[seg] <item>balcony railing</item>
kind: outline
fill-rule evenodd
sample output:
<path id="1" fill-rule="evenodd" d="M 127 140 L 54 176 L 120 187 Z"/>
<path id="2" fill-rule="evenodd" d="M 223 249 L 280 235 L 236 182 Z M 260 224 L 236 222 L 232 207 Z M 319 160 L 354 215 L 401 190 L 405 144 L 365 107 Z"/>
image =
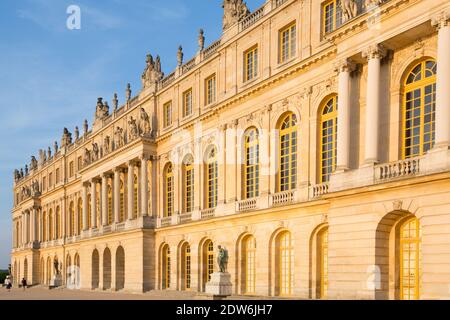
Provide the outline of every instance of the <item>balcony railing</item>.
<path id="1" fill-rule="evenodd" d="M 179 218 L 179 222 L 182 223 L 186 223 L 192 221 L 192 213 L 183 213 L 185 214 L 180 214 Z"/>
<path id="2" fill-rule="evenodd" d="M 294 190 L 289 190 L 291 191 L 286 191 L 277 193 L 272 195 L 272 202 L 271 200 L 272 206 L 280 206 L 292 203 L 294 202 Z"/>
<path id="3" fill-rule="evenodd" d="M 170 216 L 166 217 L 161 218 L 161 226 L 164 227 L 170 226 L 172 221 L 172 217 Z"/>
<path id="4" fill-rule="evenodd" d="M 245 211 L 252 210 L 256 209 L 257 205 L 257 199 L 255 198 L 251 198 L 253 199 L 248 199 L 240 201 L 237 204 L 237 211 L 241 211 L 239 212 Z"/>
<path id="5" fill-rule="evenodd" d="M 242 31 L 248 28 L 254 24 L 264 16 L 264 6 L 254 12 L 243 19 L 240 23 L 240 30 Z"/>
<path id="6" fill-rule="evenodd" d="M 312 186 L 311 189 L 311 196 L 312 198 L 316 198 L 328 193 L 329 191 L 329 183 L 320 183 L 322 184 L 317 184 Z"/>
<path id="7" fill-rule="evenodd" d="M 419 174 L 421 171 L 421 161 L 423 157 L 417 157 L 379 165 L 375 166 L 375 182 L 385 182 L 390 180 L 394 180 Z"/>
<path id="8" fill-rule="evenodd" d="M 217 40 L 208 47 L 203 51 L 203 58 L 206 59 L 213 55 L 213 54 L 217 52 L 217 50 L 219 47 L 221 43 L 221 40 Z"/>
<path id="9" fill-rule="evenodd" d="M 201 211 L 201 219 L 209 219 L 214 217 L 215 215 L 215 208 L 208 208 L 210 209 L 205 209 Z"/>

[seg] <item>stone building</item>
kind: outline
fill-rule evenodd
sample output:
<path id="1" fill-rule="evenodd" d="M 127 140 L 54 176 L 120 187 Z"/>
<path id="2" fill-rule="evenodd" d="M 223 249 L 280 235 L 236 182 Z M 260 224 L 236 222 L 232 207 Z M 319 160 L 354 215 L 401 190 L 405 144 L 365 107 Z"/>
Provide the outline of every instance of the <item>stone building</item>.
<path id="1" fill-rule="evenodd" d="M 120 106 L 115 95 L 111 107 L 99 97 L 92 128 L 85 123 L 83 132 L 65 130 L 61 142 L 15 172 L 12 263 L 14 280 L 26 277 L 30 283 L 49 285 L 58 271 L 69 288 L 143 292 L 154 289 L 203 291 L 211 273 L 217 269 L 215 259 L 218 244 L 229 250 L 229 269 L 235 294 L 333 299 L 450 299 L 450 6 L 448 0 L 267 0 L 262 7 L 251 13 L 242 0 L 225 0 L 224 5 L 223 35 L 206 48 L 204 33 L 200 29 L 197 55 L 185 63 L 180 46 L 176 71 L 164 76 L 160 57 L 147 56 L 141 91 L 134 97 L 128 85 L 125 103 Z"/>

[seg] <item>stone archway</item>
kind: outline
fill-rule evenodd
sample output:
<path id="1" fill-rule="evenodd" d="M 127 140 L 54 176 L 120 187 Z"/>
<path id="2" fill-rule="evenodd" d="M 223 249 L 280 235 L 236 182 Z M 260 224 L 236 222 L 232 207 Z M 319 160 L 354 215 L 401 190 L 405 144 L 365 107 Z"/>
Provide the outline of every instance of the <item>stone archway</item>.
<path id="1" fill-rule="evenodd" d="M 91 288 L 94 289 L 98 289 L 99 287 L 99 277 L 100 273 L 99 268 L 100 261 L 99 254 L 97 249 L 95 249 L 92 254 L 92 269 Z"/>
<path id="2" fill-rule="evenodd" d="M 103 258 L 103 290 L 107 290 L 111 289 L 111 273 L 112 269 L 111 262 L 111 252 L 109 248 L 104 249 Z"/>
<path id="3" fill-rule="evenodd" d="M 115 290 L 120 290 L 124 289 L 125 285 L 125 254 L 124 250 L 122 246 L 117 247 L 116 256 L 116 280 L 115 278 L 116 283 Z"/>

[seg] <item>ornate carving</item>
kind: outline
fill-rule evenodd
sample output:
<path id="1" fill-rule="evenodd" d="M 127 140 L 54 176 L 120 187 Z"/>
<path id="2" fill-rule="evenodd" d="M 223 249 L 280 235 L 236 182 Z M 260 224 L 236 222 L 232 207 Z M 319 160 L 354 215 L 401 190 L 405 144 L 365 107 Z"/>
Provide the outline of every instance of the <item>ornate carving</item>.
<path id="1" fill-rule="evenodd" d="M 39 184 L 37 180 L 34 180 L 32 183 L 32 188 L 33 196 L 35 197 L 40 195 L 40 191 Z"/>
<path id="2" fill-rule="evenodd" d="M 346 58 L 339 61 L 334 64 L 334 68 L 336 72 L 340 73 L 341 72 L 351 72 L 355 70 L 356 66 L 356 64 L 350 59 Z"/>
<path id="3" fill-rule="evenodd" d="M 33 156 L 31 157 L 30 170 L 36 170 L 38 167 L 38 163 L 35 157 L 36 156 Z M 45 155 L 45 152 L 44 153 Z"/>
<path id="4" fill-rule="evenodd" d="M 132 93 L 131 86 L 130 82 L 129 84 L 128 82 L 126 89 L 125 95 L 127 103 L 130 101 Z"/>
<path id="5" fill-rule="evenodd" d="M 74 133 L 75 135 L 75 140 L 76 142 L 79 138 L 80 134 L 78 126 L 76 126 L 75 129 Z"/>
<path id="6" fill-rule="evenodd" d="M 393 209 L 394 211 L 398 211 L 402 210 L 403 202 L 404 201 L 398 200 L 397 200 L 393 202 Z"/>
<path id="7" fill-rule="evenodd" d="M 58 144 L 56 140 L 54 143 L 54 153 L 55 157 L 58 152 Z"/>
<path id="8" fill-rule="evenodd" d="M 224 31 L 234 24 L 241 20 L 243 18 L 250 14 L 250 12 L 246 4 L 241 0 L 224 0 L 223 4 L 222 6 L 224 10 L 223 21 L 223 29 Z"/>
<path id="9" fill-rule="evenodd" d="M 99 148 L 97 143 L 93 143 L 92 146 L 92 152 L 91 161 L 95 161 L 99 159 Z"/>
<path id="10" fill-rule="evenodd" d="M 341 0 L 340 3 L 342 14 L 342 22 L 344 23 L 349 20 L 357 16 L 358 7 L 357 4 L 355 0 Z"/>
<path id="11" fill-rule="evenodd" d="M 90 153 L 89 149 L 85 148 L 84 152 L 83 161 L 84 166 L 86 166 L 90 164 L 91 162 L 91 151 Z"/>
<path id="12" fill-rule="evenodd" d="M 134 119 L 131 115 L 129 122 L 128 120 L 129 128 L 129 140 L 131 141 L 135 139 L 139 136 L 138 125 L 137 127 L 136 119 Z"/>
<path id="13" fill-rule="evenodd" d="M 372 59 L 381 59 L 385 57 L 387 52 L 386 48 L 383 45 L 379 44 L 374 44 L 376 45 L 371 45 L 364 50 L 363 49 L 362 56 L 365 58 L 369 60 Z"/>
<path id="14" fill-rule="evenodd" d="M 184 56 L 182 46 L 180 45 L 178 49 L 177 55 L 177 59 L 178 67 L 181 67 L 183 63 L 183 58 Z"/>
<path id="15" fill-rule="evenodd" d="M 436 27 L 439 30 L 441 28 L 448 26 L 450 22 L 450 10 L 448 11 L 444 11 L 440 13 L 433 17 L 432 16 L 431 22 L 432 26 Z"/>
<path id="16" fill-rule="evenodd" d="M 146 61 L 146 67 L 143 73 L 141 78 L 142 82 L 142 86 L 144 89 L 154 84 L 162 79 L 164 75 L 161 71 L 161 65 L 159 56 L 157 56 L 156 61 L 154 61 L 152 55 L 148 53 Z"/>
<path id="17" fill-rule="evenodd" d="M 204 47 L 205 39 L 204 34 L 204 30 L 202 29 L 199 30 L 198 41 L 198 49 L 200 52 L 203 51 Z"/>
<path id="18" fill-rule="evenodd" d="M 106 102 L 105 101 L 105 105 L 103 102 L 103 98 L 99 97 L 97 101 L 95 116 L 95 121 L 103 119 L 109 115 L 109 108 Z"/>
<path id="19" fill-rule="evenodd" d="M 48 146 L 47 153 L 47 157 L 49 160 L 52 156 L 51 148 L 49 147 Z"/>
<path id="20" fill-rule="evenodd" d="M 104 142 L 103 146 L 104 152 L 105 155 L 109 153 L 110 151 L 110 137 L 109 135 L 104 138 Z"/>
<path id="21" fill-rule="evenodd" d="M 119 148 L 124 145 L 123 129 L 119 127 L 117 127 L 114 134 L 114 145 L 115 149 Z"/>
<path id="22" fill-rule="evenodd" d="M 140 116 L 139 129 L 141 134 L 144 135 L 151 133 L 152 129 L 151 130 L 151 125 L 149 116 L 143 107 L 140 111 Z"/>
<path id="23" fill-rule="evenodd" d="M 67 128 L 64 128 L 63 135 L 61 141 L 61 146 L 64 147 L 68 146 L 68 145 L 72 144 L 72 135 L 68 130 Z"/>

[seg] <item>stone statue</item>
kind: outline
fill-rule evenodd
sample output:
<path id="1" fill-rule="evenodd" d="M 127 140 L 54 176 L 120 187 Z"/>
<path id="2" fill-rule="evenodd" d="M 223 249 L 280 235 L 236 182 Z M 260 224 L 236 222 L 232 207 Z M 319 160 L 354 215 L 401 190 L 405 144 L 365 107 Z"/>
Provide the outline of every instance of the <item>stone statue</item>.
<path id="1" fill-rule="evenodd" d="M 17 182 L 20 178 L 20 174 L 19 170 L 15 169 L 14 172 L 14 181 Z"/>
<path id="2" fill-rule="evenodd" d="M 108 116 L 109 114 L 109 107 L 103 103 L 103 98 L 99 97 L 97 101 L 95 117 L 95 120 L 100 120 Z"/>
<path id="3" fill-rule="evenodd" d="M 220 245 L 218 246 L 219 254 L 218 252 L 217 262 L 221 273 L 223 273 L 227 272 L 228 256 L 228 252 L 224 247 L 223 249 Z"/>
<path id="4" fill-rule="evenodd" d="M 250 12 L 246 4 L 241 0 L 224 0 L 223 4 L 222 6 L 224 10 L 223 21 L 223 29 L 224 31 L 234 24 L 241 20 L 243 18 L 250 14 Z"/>
<path id="5" fill-rule="evenodd" d="M 115 149 L 119 148 L 124 145 L 123 133 L 123 129 L 119 127 L 117 127 L 114 134 L 115 135 L 114 142 Z"/>
<path id="6" fill-rule="evenodd" d="M 51 148 L 49 147 L 48 146 L 47 153 L 47 157 L 49 160 L 52 156 Z"/>
<path id="7" fill-rule="evenodd" d="M 199 52 L 203 51 L 205 42 L 204 31 L 205 30 L 201 29 L 199 30 L 198 41 L 198 50 Z"/>
<path id="8" fill-rule="evenodd" d="M 35 179 L 32 183 L 33 195 L 36 196 L 40 195 L 39 184 L 40 183 L 36 180 Z"/>
<path id="9" fill-rule="evenodd" d="M 117 93 L 114 93 L 113 100 L 112 100 L 114 111 L 115 112 L 117 111 L 118 107 L 118 97 Z"/>
<path id="10" fill-rule="evenodd" d="M 58 152 L 58 144 L 56 140 L 54 143 L 54 153 L 55 157 Z"/>
<path id="11" fill-rule="evenodd" d="M 90 151 L 86 148 L 85 147 L 84 153 L 83 162 L 85 166 L 89 165 L 91 161 L 91 156 Z"/>
<path id="12" fill-rule="evenodd" d="M 59 268 L 59 263 L 57 259 L 54 260 L 54 264 L 55 274 L 58 275 L 60 273 Z"/>
<path id="13" fill-rule="evenodd" d="M 140 131 L 142 135 L 145 135 L 151 132 L 151 125 L 149 117 L 144 108 L 141 108 L 140 113 Z"/>
<path id="14" fill-rule="evenodd" d="M 126 95 L 126 100 L 128 103 L 131 98 L 132 91 L 131 89 L 131 85 L 129 82 L 127 85 L 126 92 L 125 97 Z"/>
<path id="15" fill-rule="evenodd" d="M 25 176 L 28 176 L 29 171 L 28 166 L 29 165 L 25 165 Z"/>
<path id="16" fill-rule="evenodd" d="M 75 129 L 74 133 L 75 135 L 75 140 L 76 142 L 79 138 L 80 134 L 78 126 L 76 126 Z"/>
<path id="17" fill-rule="evenodd" d="M 95 161 L 99 159 L 99 148 L 97 143 L 93 143 L 92 145 L 92 149 L 93 155 L 92 153 L 91 161 Z"/>
<path id="18" fill-rule="evenodd" d="M 341 0 L 340 3 L 342 14 L 342 22 L 344 23 L 349 20 L 353 18 L 357 15 L 357 11 L 358 9 L 357 4 L 355 0 Z"/>
<path id="19" fill-rule="evenodd" d="M 87 135 L 88 131 L 88 122 L 86 118 L 84 121 L 83 127 L 84 133 L 84 135 Z"/>
<path id="20" fill-rule="evenodd" d="M 161 68 L 160 59 L 158 55 L 155 62 L 151 54 L 148 54 L 146 60 L 146 67 L 143 73 L 141 78 L 142 80 L 142 87 L 145 88 L 155 84 L 155 83 L 163 78 L 163 75 L 161 71 Z"/>
<path id="21" fill-rule="evenodd" d="M 369 9 L 373 7 L 381 5 L 385 0 L 365 0 L 365 5 L 366 9 Z"/>
<path id="22" fill-rule="evenodd" d="M 110 151 L 110 137 L 108 136 L 107 135 L 104 139 L 104 146 L 103 144 L 104 153 L 105 155 L 109 153 Z"/>
<path id="23" fill-rule="evenodd" d="M 181 67 L 183 63 L 183 58 L 184 56 L 182 46 L 180 45 L 178 49 L 177 55 L 177 59 L 178 67 Z"/>
<path id="24" fill-rule="evenodd" d="M 20 170 L 20 177 L 23 178 L 24 176 L 24 172 L 22 167 Z"/>
<path id="25" fill-rule="evenodd" d="M 61 146 L 64 147 L 70 145 L 72 142 L 72 134 L 69 132 L 67 128 L 64 128 L 63 134 L 61 142 Z"/>
<path id="26" fill-rule="evenodd" d="M 36 170 L 38 167 L 38 163 L 35 157 L 36 156 L 33 156 L 31 157 L 30 170 Z"/>
<path id="27" fill-rule="evenodd" d="M 129 128 L 129 140 L 131 141 L 137 138 L 139 134 L 138 129 L 136 122 L 136 118 L 135 120 L 131 115 L 129 122 L 128 120 Z"/>

